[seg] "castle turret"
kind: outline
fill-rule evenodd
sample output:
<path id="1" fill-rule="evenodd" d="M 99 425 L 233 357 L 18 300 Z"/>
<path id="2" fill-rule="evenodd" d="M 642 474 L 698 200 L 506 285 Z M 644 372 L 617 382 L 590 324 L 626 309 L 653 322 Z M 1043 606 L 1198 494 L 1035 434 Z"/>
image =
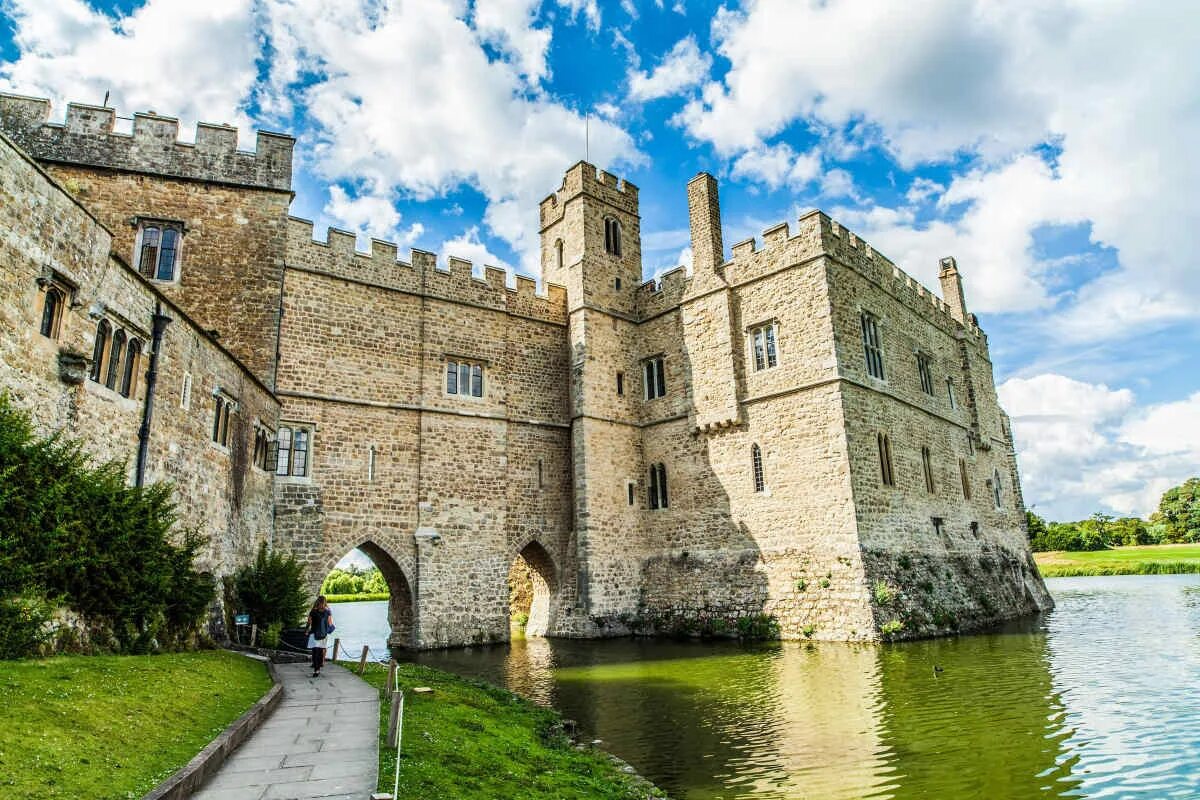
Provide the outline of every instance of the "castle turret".
<path id="1" fill-rule="evenodd" d="M 696 276 L 714 272 L 724 261 L 718 188 L 715 178 L 709 173 L 701 172 L 690 181 L 687 187 L 691 242 L 693 257 L 693 271 Z"/>
<path id="2" fill-rule="evenodd" d="M 952 316 L 964 325 L 970 326 L 971 322 L 966 310 L 965 297 L 963 290 L 961 277 L 958 271 L 955 258 L 951 257 L 941 258 L 939 277 L 944 301 L 949 305 Z"/>

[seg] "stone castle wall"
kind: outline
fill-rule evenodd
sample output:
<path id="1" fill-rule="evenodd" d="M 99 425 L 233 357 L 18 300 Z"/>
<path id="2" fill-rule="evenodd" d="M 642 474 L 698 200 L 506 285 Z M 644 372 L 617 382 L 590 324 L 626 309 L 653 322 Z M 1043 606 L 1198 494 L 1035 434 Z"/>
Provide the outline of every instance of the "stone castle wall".
<path id="1" fill-rule="evenodd" d="M 96 461 L 123 460 L 133 475 L 146 390 L 144 374 L 149 357 L 153 316 L 158 308 L 169 319 L 159 351 L 158 378 L 146 469 L 146 481 L 173 481 L 182 525 L 198 527 L 210 539 L 198 566 L 222 577 L 252 557 L 259 542 L 270 539 L 273 530 L 272 476 L 252 464 L 255 421 L 273 425 L 278 404 L 267 388 L 163 294 L 111 253 L 113 237 L 103 224 L 11 142 L 0 135 L 0 358 L 0 387 L 31 413 L 41 432 L 61 431 L 82 441 Z M 103 319 L 144 343 L 135 389 L 128 398 L 87 377 L 99 321 Z M 39 281 L 49 279 L 73 291 L 55 339 L 40 335 L 45 291 Z M 213 393 L 218 388 L 238 401 L 227 448 L 212 443 Z M 190 375 L 190 404 L 183 408 L 181 395 L 185 374 Z"/>

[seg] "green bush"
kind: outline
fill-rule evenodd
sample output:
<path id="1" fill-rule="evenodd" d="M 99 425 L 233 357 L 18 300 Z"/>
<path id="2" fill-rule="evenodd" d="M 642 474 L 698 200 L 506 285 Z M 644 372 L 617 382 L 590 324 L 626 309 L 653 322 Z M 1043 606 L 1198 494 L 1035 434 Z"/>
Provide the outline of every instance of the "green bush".
<path id="1" fill-rule="evenodd" d="M 874 594 L 875 602 L 879 605 L 890 605 L 895 598 L 894 590 L 884 581 L 880 580 L 875 582 L 874 587 Z"/>
<path id="2" fill-rule="evenodd" d="M 276 622 L 269 625 L 266 629 L 262 631 L 260 643 L 263 647 L 270 649 L 277 649 L 280 643 L 282 634 L 283 626 L 282 622 Z"/>
<path id="3" fill-rule="evenodd" d="M 38 655 L 41 648 L 52 640 L 53 632 L 50 624 L 53 610 L 51 604 L 38 597 L 23 596 L 0 600 L 0 660 L 12 660 Z"/>
<path id="4" fill-rule="evenodd" d="M 778 639 L 780 635 L 780 626 L 775 617 L 767 614 L 756 614 L 738 618 L 737 627 L 739 637 L 744 640 L 765 640 Z"/>
<path id="5" fill-rule="evenodd" d="M 303 566 L 292 556 L 268 550 L 264 541 L 260 547 L 254 562 L 239 569 L 234 576 L 234 594 L 239 611 L 249 614 L 252 622 L 262 630 L 277 622 L 285 626 L 297 625 L 309 607 L 304 587 Z"/>
<path id="6" fill-rule="evenodd" d="M 117 462 L 95 465 L 79 443 L 62 436 L 38 437 L 27 414 L 13 407 L 7 396 L 0 396 L 0 598 L 35 595 L 54 597 L 83 617 L 90 626 L 112 633 L 121 650 L 141 651 L 187 637 L 195 628 L 214 595 L 211 579 L 193 570 L 194 557 L 204 542 L 195 531 L 179 531 L 169 483 L 134 488 L 126 484 L 127 467 Z"/>

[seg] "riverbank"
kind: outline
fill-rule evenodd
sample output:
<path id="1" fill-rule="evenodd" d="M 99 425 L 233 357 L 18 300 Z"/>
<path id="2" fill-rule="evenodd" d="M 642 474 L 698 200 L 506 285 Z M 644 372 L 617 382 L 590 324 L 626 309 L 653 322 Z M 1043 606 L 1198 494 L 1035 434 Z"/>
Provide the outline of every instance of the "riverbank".
<path id="1" fill-rule="evenodd" d="M 387 592 L 383 593 L 338 594 L 332 594 L 326 595 L 327 602 L 332 603 L 344 603 L 361 602 L 384 601 L 389 600 L 390 596 Z"/>
<path id="2" fill-rule="evenodd" d="M 1066 577 L 1200 573 L 1200 544 L 1175 544 L 1122 547 L 1107 550 L 1083 552 L 1050 551 L 1033 554 L 1043 577 Z"/>
<path id="3" fill-rule="evenodd" d="M 209 651 L 151 656 L 84 656 L 4 662 L 0 674 L 0 698 L 5 708 L 5 724 L 0 729 L 0 796 L 11 800 L 45 800 L 49 798 L 139 798 L 187 762 L 269 690 L 272 681 L 262 663 L 226 651 Z"/>
<path id="4" fill-rule="evenodd" d="M 399 665 L 400 687 L 406 691 L 399 800 L 417 800 L 433 797 L 453 797 L 457 800 L 491 800 L 497 797 L 519 797 L 529 800 L 638 800 L 665 796 L 636 777 L 624 773 L 605 752 L 572 747 L 561 728 L 561 717 L 508 691 L 480 682 L 467 680 L 439 670 L 411 664 Z M 386 747 L 388 699 L 383 689 L 387 678 L 387 667 L 370 663 L 364 678 L 381 691 L 380 791 L 392 792 L 395 770 L 395 750 Z M 433 694 L 417 695 L 409 691 L 416 686 L 431 687 Z"/>

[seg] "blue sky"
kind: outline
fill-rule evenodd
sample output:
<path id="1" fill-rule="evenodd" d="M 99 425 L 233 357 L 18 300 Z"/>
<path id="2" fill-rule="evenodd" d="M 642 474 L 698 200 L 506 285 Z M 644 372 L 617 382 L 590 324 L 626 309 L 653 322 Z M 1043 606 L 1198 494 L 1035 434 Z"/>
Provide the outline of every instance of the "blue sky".
<path id="1" fill-rule="evenodd" d="M 1200 334 L 1200 216 L 1194 199 L 1200 179 L 1200 18 L 1182 3 L 1063 0 L 1017 3 L 760 0 L 743 4 L 665 0 L 440 0 L 326 3 L 315 0 L 150 0 L 91 5 L 77 0 L 0 0 L 0 89 L 51 97 L 60 118 L 67 100 L 98 103 L 108 90 L 119 115 L 147 109 L 179 116 L 187 139 L 197 120 L 236 123 L 248 148 L 256 126 L 298 135 L 295 214 L 368 235 L 533 274 L 537 201 L 556 187 L 564 168 L 585 155 L 584 118 L 590 118 L 590 157 L 641 187 L 646 277 L 688 261 L 684 183 L 700 169 L 719 176 L 727 245 L 818 206 L 931 287 L 938 257 L 955 255 L 964 274 L 969 304 L 989 333 L 1002 400 L 1013 417 L 1027 502 L 1051 518 L 1150 512 L 1162 490 L 1200 471 L 1200 379 L 1193 365 Z"/>

